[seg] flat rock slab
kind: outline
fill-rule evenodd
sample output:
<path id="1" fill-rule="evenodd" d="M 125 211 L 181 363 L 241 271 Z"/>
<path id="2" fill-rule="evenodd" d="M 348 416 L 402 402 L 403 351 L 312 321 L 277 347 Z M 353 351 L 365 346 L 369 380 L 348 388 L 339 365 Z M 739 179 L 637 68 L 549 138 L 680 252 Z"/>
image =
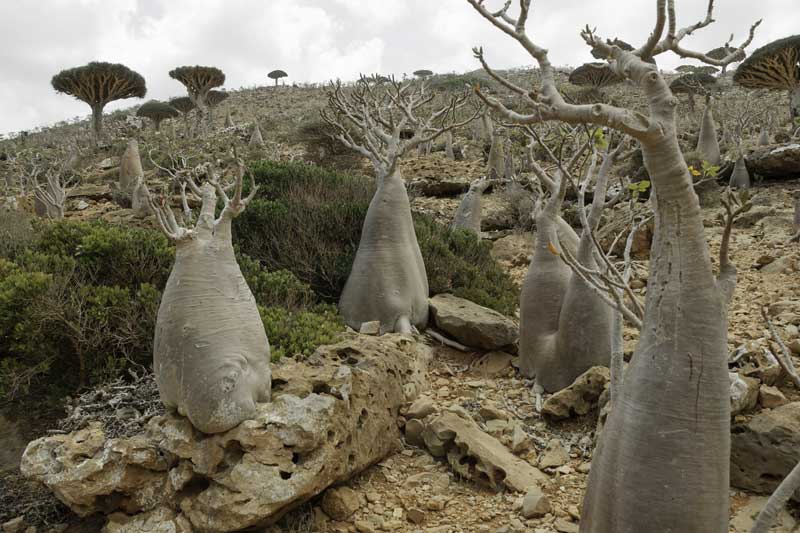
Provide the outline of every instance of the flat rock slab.
<path id="1" fill-rule="evenodd" d="M 800 402 L 794 402 L 769 410 L 761 411 L 746 423 L 732 427 L 731 446 L 731 486 L 763 494 L 771 494 L 785 477 L 800 460 Z"/>
<path id="2" fill-rule="evenodd" d="M 401 435 L 396 422 L 400 407 L 406 400 L 402 386 L 412 382 L 418 391 L 425 388 L 425 375 L 431 355 L 429 348 L 409 338 L 397 335 L 375 337 L 354 335 L 339 344 L 322 347 L 306 361 L 291 360 L 273 369 L 273 402 L 259 405 L 257 416 L 224 433 L 208 435 L 196 431 L 185 417 L 170 415 L 153 418 L 142 433 L 129 438 L 107 439 L 99 423 L 70 434 L 44 437 L 30 443 L 22 457 L 22 473 L 47 485 L 59 499 L 80 515 L 120 512 L 136 517 L 130 523 L 150 523 L 162 516 L 175 527 L 189 524 L 197 531 L 233 531 L 270 524 L 335 483 L 342 482 L 397 450 Z M 112 526 L 123 532 L 126 520 L 116 516 Z"/>
<path id="3" fill-rule="evenodd" d="M 800 143 L 795 142 L 777 146 L 774 145 L 757 149 L 746 157 L 748 169 L 752 172 L 771 179 L 789 179 L 800 177 Z"/>
<path id="4" fill-rule="evenodd" d="M 526 492 L 531 486 L 541 486 L 549 481 L 548 476 L 514 454 L 498 440 L 485 432 L 472 420 L 450 411 L 445 411 L 428 422 L 423 434 L 423 439 L 430 452 L 435 456 L 446 456 L 451 466 L 459 475 L 497 490 L 504 486 L 518 492 Z"/>
<path id="5" fill-rule="evenodd" d="M 457 341 L 467 346 L 487 350 L 495 350 L 515 343 L 518 338 L 518 327 L 512 320 L 497 312 L 464 299 L 448 294 L 439 294 L 430 299 L 431 315 L 436 327 L 453 337 Z"/>
<path id="6" fill-rule="evenodd" d="M 546 400 L 542 407 L 542 414 L 553 420 L 565 419 L 576 415 L 581 416 L 586 414 L 598 405 L 599 398 L 610 381 L 610 370 L 605 367 L 592 367 L 577 378 L 570 386 L 555 393 Z"/>

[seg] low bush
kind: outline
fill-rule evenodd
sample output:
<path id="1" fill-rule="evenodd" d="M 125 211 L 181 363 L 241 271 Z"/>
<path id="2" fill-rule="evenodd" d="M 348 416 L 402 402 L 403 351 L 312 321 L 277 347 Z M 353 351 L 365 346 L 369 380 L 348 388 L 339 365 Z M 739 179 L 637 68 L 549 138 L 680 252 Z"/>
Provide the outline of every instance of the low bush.
<path id="1" fill-rule="evenodd" d="M 364 218 L 375 189 L 372 179 L 351 176 L 305 164 L 262 162 L 251 168 L 260 187 L 257 197 L 234 223 L 234 238 L 243 253 L 259 261 L 270 270 L 289 270 L 325 302 L 336 303 L 349 274 L 359 242 Z M 512 314 L 518 304 L 518 290 L 512 280 L 490 256 L 490 246 L 468 232 L 454 231 L 421 214 L 414 214 L 416 232 L 427 271 L 431 293 L 451 292 L 507 314 Z"/>
<path id="2" fill-rule="evenodd" d="M 306 356 L 311 355 L 318 346 L 337 342 L 340 335 L 344 330 L 345 325 L 335 306 L 322 304 L 306 310 L 290 311 L 282 307 L 258 307 L 271 347 L 271 356 L 273 361 L 277 361 L 284 357 Z"/>

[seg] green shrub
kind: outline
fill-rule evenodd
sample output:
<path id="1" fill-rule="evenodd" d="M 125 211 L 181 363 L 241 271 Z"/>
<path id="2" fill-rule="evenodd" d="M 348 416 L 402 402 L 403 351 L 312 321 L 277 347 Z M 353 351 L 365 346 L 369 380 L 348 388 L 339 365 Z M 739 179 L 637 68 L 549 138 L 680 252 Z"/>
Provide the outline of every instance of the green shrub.
<path id="1" fill-rule="evenodd" d="M 273 361 L 279 361 L 282 357 L 309 356 L 319 346 L 337 342 L 345 327 L 344 322 L 334 306 L 322 304 L 305 311 L 292 311 L 279 307 L 258 307 L 271 347 L 271 356 Z"/>
<path id="2" fill-rule="evenodd" d="M 349 274 L 359 242 L 364 218 L 374 191 L 372 180 L 349 176 L 317 167 L 296 163 L 261 162 L 255 165 L 252 170 L 260 187 L 258 195 L 241 217 L 235 219 L 234 238 L 242 252 L 257 260 L 269 270 L 288 270 L 315 292 L 324 302 L 337 302 Z M 415 228 L 428 275 L 431 293 L 451 292 L 507 314 L 512 314 L 518 303 L 518 290 L 511 279 L 490 256 L 490 244 L 481 242 L 469 232 L 453 231 L 423 215 L 414 214 Z"/>

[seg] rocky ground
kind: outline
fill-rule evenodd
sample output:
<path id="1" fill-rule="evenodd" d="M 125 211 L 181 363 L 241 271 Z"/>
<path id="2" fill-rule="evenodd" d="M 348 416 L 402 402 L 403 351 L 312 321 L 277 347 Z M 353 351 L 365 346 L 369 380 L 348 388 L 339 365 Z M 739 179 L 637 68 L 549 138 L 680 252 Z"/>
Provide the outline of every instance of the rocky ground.
<path id="1" fill-rule="evenodd" d="M 402 449 L 343 485 L 326 492 L 310 504 L 289 514 L 275 531 L 302 532 L 359 532 L 396 531 L 436 533 L 477 532 L 577 532 L 579 511 L 591 463 L 598 417 L 597 398 L 602 389 L 594 391 L 581 414 L 556 421 L 537 410 L 530 382 L 517 374 L 513 354 L 486 350 L 462 352 L 426 339 L 435 349 L 428 375 L 430 390 L 403 408 L 397 423 L 408 432 L 416 420 L 429 420 L 447 412 L 473 421 L 522 460 L 545 473 L 547 480 L 539 491 L 495 490 L 455 472 L 446 459 L 433 457 L 428 446 L 415 437 L 405 439 Z M 745 434 L 754 418 L 778 411 L 784 403 L 800 401 L 800 392 L 768 356 L 779 351 L 760 315 L 762 306 L 767 306 L 775 326 L 793 354 L 795 365 L 800 363 L 800 246 L 786 243 L 792 228 L 792 194 L 800 191 L 800 183 L 796 181 L 769 181 L 755 187 L 754 207 L 737 221 L 732 242 L 732 258 L 739 270 L 738 286 L 730 310 L 729 347 L 736 379 L 733 424 Z M 465 157 L 463 161 L 448 161 L 441 152 L 406 158 L 402 171 L 410 186 L 413 208 L 449 222 L 458 205 L 458 197 L 484 170 L 480 145 L 461 136 Z M 316 112 L 307 102 L 314 98 L 262 89 L 234 96 L 236 121 L 260 119 L 267 143 L 263 153 L 285 160 L 311 157 L 293 136 L 297 126 Z M 484 200 L 484 230 L 493 241 L 493 253 L 520 284 L 525 275 L 534 238 L 519 206 L 531 200 L 503 185 L 488 192 Z M 108 183 L 86 183 L 71 193 L 68 218 L 104 218 L 115 222 L 136 223 L 130 211 L 115 204 Z M 731 532 L 746 532 L 765 501 L 764 495 L 732 488 Z M 721 207 L 704 208 L 704 220 L 713 258 L 717 253 L 722 232 Z M 66 524 L 57 531 L 100 531 L 99 522 L 61 515 Z M 646 245 L 639 257 L 632 286 L 644 297 L 647 277 Z M 800 509 L 792 505 L 774 531 L 800 531 Z M 115 165 L 104 157 L 92 163 L 97 180 Z M 625 330 L 625 351 L 630 356 L 638 336 L 635 329 Z M 29 434 L 0 417 L 0 426 L 9 428 L 7 435 Z M 8 437 L 9 453 L 19 453 L 20 438 Z M 4 524 L 3 531 L 26 531 L 21 524 Z M 786 438 L 800 440 L 800 428 Z"/>

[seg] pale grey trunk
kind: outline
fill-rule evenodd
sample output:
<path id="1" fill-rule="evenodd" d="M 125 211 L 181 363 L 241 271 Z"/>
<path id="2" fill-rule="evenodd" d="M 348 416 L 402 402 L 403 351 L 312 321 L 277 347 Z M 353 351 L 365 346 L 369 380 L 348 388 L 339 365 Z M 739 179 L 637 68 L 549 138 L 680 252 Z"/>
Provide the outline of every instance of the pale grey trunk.
<path id="1" fill-rule="evenodd" d="M 489 184 L 486 180 L 479 180 L 471 185 L 467 193 L 464 194 L 454 216 L 454 219 L 451 227 L 455 229 L 463 229 L 471 231 L 479 235 L 481 231 L 482 209 L 482 196 Z"/>
<path id="2" fill-rule="evenodd" d="M 231 241 L 230 218 L 222 219 L 215 228 L 213 219 L 215 201 L 208 202 L 204 193 L 204 205 L 194 237 L 178 241 L 175 262 L 162 296 L 157 318 L 154 346 L 154 371 L 161 398 L 165 405 L 188 417 L 194 427 L 205 433 L 224 432 L 254 415 L 257 402 L 269 401 L 271 384 L 269 343 L 253 296 L 236 261 Z M 210 196 L 216 197 L 211 189 Z"/>
<path id="3" fill-rule="evenodd" d="M 760 146 L 765 146 L 769 145 L 770 142 L 768 130 L 766 128 L 762 128 L 760 134 L 758 144 Z"/>
<path id="4" fill-rule="evenodd" d="M 749 174 L 744 157 L 740 155 L 737 159 L 730 179 L 730 186 L 739 189 L 749 189 L 751 185 L 750 177 Z"/>
<path id="5" fill-rule="evenodd" d="M 505 156 L 504 163 L 504 178 L 511 179 L 515 175 L 514 166 L 513 154 L 509 151 Z"/>
<path id="6" fill-rule="evenodd" d="M 382 332 L 408 332 L 411 325 L 421 328 L 426 325 L 428 318 L 428 284 L 426 270 L 416 236 L 406 189 L 399 170 L 388 176 L 379 176 L 377 190 L 370 203 L 365 219 L 359 245 L 351 271 L 342 293 L 338 307 L 348 325 L 358 332 L 363 322 L 380 321 Z"/>
<path id="7" fill-rule="evenodd" d="M 119 189 L 126 197 L 130 197 L 137 179 L 139 176 L 143 176 L 143 169 L 138 148 L 138 142 L 134 139 L 129 140 L 125 151 L 121 159 L 119 169 Z"/>
<path id="8" fill-rule="evenodd" d="M 722 533 L 728 531 L 729 493 L 730 419 L 729 386 L 727 362 L 727 319 L 724 298 L 716 283 L 705 238 L 699 204 L 677 142 L 671 110 L 662 110 L 657 116 L 665 130 L 659 142 L 642 143 L 643 157 L 654 187 L 655 234 L 652 246 L 645 315 L 641 335 L 619 395 L 594 455 L 581 518 L 581 531 L 593 533 L 636 533 L 645 532 Z"/>
<path id="9" fill-rule="evenodd" d="M 446 156 L 450 161 L 455 159 L 453 148 L 453 139 L 452 132 L 448 131 L 445 136 L 445 152 Z"/>
<path id="10" fill-rule="evenodd" d="M 593 289 L 576 274 L 572 273 L 561 307 L 556 338 L 556 356 L 550 365 L 537 370 L 536 382 L 548 392 L 556 392 L 570 385 L 579 376 L 593 366 L 609 366 L 611 357 L 613 328 L 613 314 L 611 309 L 597 294 Z M 609 172 L 613 155 L 607 155 L 598 176 L 591 213 L 588 217 L 589 227 L 583 228 L 576 257 L 577 262 L 590 270 L 598 270 L 592 233 L 596 228 L 605 202 Z"/>
<path id="11" fill-rule="evenodd" d="M 263 139 L 260 128 L 259 124 L 256 122 L 253 129 L 249 143 L 249 146 L 254 147 L 258 147 L 263 146 Z"/>
<path id="12" fill-rule="evenodd" d="M 228 128 L 235 126 L 229 109 L 226 114 L 225 123 L 225 127 Z"/>
<path id="13" fill-rule="evenodd" d="M 719 165 L 720 161 L 720 148 L 717 137 L 715 125 L 713 118 L 711 105 L 709 103 L 706 107 L 704 112 L 698 139 L 697 150 L 701 153 L 704 160 L 714 165 Z"/>
<path id="14" fill-rule="evenodd" d="M 495 179 L 504 177 L 505 171 L 505 159 L 503 151 L 502 141 L 499 136 L 496 134 L 492 136 L 492 142 L 488 158 L 487 173 L 490 179 Z"/>
<path id="15" fill-rule="evenodd" d="M 137 178 L 131 194 L 131 207 L 135 218 L 146 218 L 150 213 L 150 209 L 148 199 L 148 194 L 146 186 L 144 183 L 142 174 Z"/>

